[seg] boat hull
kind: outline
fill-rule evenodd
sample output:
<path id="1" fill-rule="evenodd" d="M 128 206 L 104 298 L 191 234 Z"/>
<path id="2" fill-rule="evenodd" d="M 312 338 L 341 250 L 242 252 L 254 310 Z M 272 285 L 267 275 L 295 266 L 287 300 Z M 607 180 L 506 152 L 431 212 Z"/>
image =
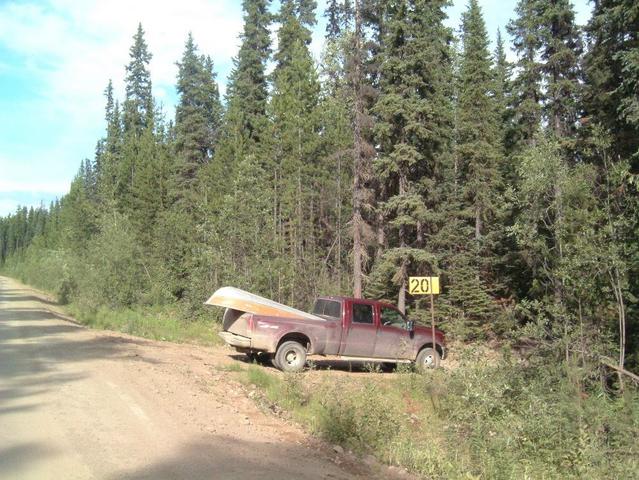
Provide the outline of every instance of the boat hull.
<path id="1" fill-rule="evenodd" d="M 242 312 L 258 315 L 288 318 L 304 319 L 325 321 L 323 318 L 279 303 L 274 301 L 245 291 L 234 287 L 222 287 L 215 292 L 204 304 L 222 307 Z"/>

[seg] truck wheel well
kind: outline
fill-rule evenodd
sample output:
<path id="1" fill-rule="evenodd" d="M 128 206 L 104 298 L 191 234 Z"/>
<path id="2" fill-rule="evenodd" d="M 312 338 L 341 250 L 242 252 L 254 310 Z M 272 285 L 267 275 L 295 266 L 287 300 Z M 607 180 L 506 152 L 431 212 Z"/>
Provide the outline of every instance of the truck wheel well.
<path id="1" fill-rule="evenodd" d="M 439 353 L 441 359 L 442 357 L 443 359 L 444 354 L 442 346 L 439 344 L 435 344 L 436 351 Z M 419 348 L 418 353 L 425 348 L 432 348 L 434 344 L 430 343 L 425 343 L 427 344 L 422 345 L 420 349 Z"/>
<path id="2" fill-rule="evenodd" d="M 311 344 L 310 339 L 305 335 L 301 333 L 297 333 L 293 332 L 294 333 L 288 333 L 282 337 L 279 341 L 277 345 L 276 352 L 278 347 L 285 342 L 290 341 L 295 341 L 301 344 L 306 350 L 310 352 L 310 348 Z"/>

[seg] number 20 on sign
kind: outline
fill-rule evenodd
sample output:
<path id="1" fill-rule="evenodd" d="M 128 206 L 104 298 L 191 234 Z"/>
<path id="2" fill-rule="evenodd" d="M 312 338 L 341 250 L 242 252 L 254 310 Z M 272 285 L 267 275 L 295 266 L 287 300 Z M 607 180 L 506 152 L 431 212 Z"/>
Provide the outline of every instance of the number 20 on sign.
<path id="1" fill-rule="evenodd" d="M 439 277 L 409 277 L 408 282 L 408 286 L 409 294 L 414 295 L 435 295 L 440 293 Z"/>

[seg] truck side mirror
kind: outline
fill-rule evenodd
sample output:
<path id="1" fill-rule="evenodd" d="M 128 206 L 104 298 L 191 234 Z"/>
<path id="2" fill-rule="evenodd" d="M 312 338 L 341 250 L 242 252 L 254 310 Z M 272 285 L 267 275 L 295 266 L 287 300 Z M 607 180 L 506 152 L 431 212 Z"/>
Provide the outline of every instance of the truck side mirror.
<path id="1" fill-rule="evenodd" d="M 409 332 L 413 332 L 414 330 L 414 320 L 407 320 L 407 322 L 406 327 Z"/>

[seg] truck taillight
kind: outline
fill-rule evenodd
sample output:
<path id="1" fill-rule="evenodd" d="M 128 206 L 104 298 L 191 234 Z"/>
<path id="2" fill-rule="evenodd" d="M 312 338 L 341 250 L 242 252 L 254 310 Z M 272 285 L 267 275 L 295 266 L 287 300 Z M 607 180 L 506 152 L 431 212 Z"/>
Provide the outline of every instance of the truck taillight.
<path id="1" fill-rule="evenodd" d="M 253 318 L 254 318 L 253 314 L 248 314 L 248 329 L 249 331 L 253 331 L 254 327 L 254 322 Z"/>

